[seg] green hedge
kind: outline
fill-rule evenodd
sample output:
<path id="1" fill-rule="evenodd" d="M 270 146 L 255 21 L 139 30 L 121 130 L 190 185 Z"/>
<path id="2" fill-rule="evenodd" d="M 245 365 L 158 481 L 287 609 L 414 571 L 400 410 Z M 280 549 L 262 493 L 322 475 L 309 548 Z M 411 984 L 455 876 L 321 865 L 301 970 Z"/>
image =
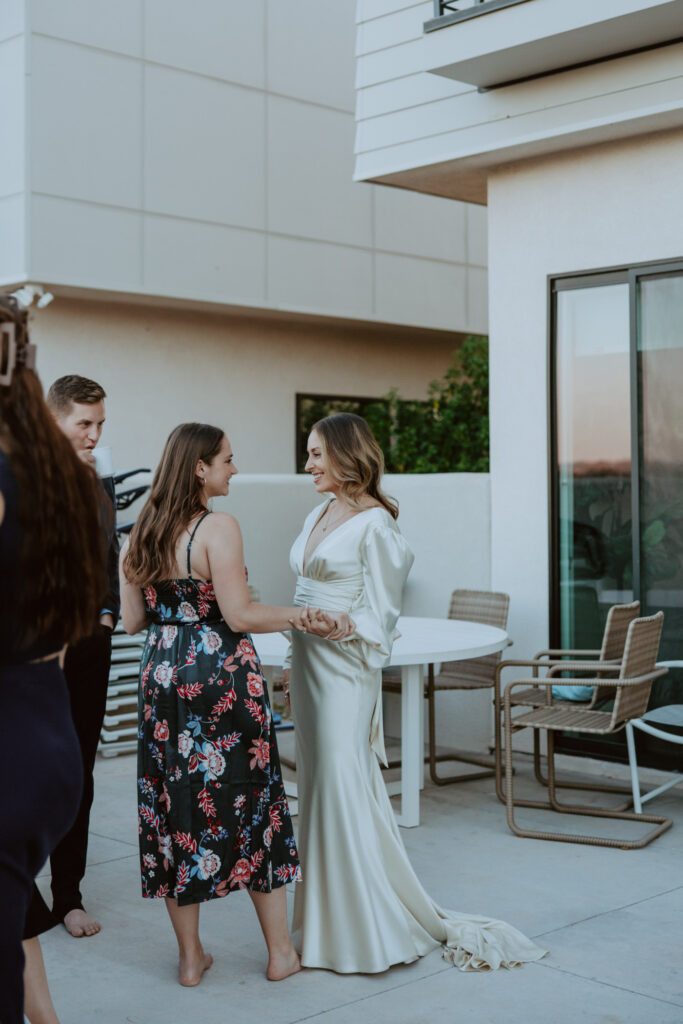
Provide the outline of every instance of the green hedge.
<path id="1" fill-rule="evenodd" d="M 387 472 L 400 473 L 469 472 L 489 472 L 488 338 L 470 335 L 453 355 L 451 365 L 443 378 L 429 383 L 427 401 L 404 400 L 394 388 L 382 399 L 323 396 L 299 396 L 297 461 L 299 472 L 303 471 L 308 434 L 316 421 L 334 412 L 354 412 L 367 420 L 384 452 Z"/>
<path id="2" fill-rule="evenodd" d="M 401 473 L 462 472 L 488 472 L 489 466 L 488 343 L 487 337 L 469 336 L 460 348 L 454 352 L 451 365 L 443 378 L 430 382 L 427 402 L 401 399 L 395 388 L 381 402 L 367 406 L 363 413 L 384 451 L 387 471 Z"/>

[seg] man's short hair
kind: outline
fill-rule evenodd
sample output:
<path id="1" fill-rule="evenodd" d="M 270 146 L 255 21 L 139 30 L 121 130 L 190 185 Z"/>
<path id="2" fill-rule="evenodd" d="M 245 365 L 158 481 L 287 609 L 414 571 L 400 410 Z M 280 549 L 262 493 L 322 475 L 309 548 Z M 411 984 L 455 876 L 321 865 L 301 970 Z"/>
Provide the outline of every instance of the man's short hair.
<path id="1" fill-rule="evenodd" d="M 65 416 L 69 414 L 74 403 L 91 405 L 103 400 L 106 396 L 104 389 L 96 381 L 74 374 L 59 377 L 51 386 L 46 397 L 47 404 L 54 413 Z"/>

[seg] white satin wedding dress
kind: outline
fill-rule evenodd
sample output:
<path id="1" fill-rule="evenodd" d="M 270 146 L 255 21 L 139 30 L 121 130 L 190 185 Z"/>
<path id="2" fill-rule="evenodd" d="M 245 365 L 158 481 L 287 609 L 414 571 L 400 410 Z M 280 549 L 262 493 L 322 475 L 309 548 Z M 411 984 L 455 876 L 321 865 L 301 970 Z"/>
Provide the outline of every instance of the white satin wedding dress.
<path id="1" fill-rule="evenodd" d="M 299 803 L 298 844 L 304 881 L 296 886 L 293 928 L 304 966 L 330 969 L 342 973 L 377 973 L 399 963 L 410 962 L 443 944 L 445 958 L 462 969 L 497 969 L 539 959 L 546 953 L 505 922 L 442 910 L 425 893 L 407 857 L 381 775 L 378 758 L 385 762 L 381 708 L 381 669 L 389 660 L 405 582 L 414 558 L 392 517 L 381 507 L 360 512 L 325 537 L 312 553 L 304 571 L 305 544 L 324 507 L 320 505 L 308 516 L 289 556 L 297 578 L 295 604 L 349 612 L 356 625 L 355 635 L 340 644 L 302 633 L 292 632 L 290 701 L 296 729 L 296 754 Z"/>

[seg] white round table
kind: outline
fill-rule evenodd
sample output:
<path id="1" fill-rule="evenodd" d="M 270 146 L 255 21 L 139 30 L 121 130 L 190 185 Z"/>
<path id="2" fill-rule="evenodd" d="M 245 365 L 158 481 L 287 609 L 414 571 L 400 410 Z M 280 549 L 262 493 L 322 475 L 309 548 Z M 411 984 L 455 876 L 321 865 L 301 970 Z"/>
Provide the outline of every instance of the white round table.
<path id="1" fill-rule="evenodd" d="M 419 826 L 419 799 L 423 776 L 423 731 L 424 667 L 431 663 L 472 659 L 501 651 L 508 645 L 508 635 L 502 629 L 478 623 L 461 620 L 412 617 L 401 616 L 396 627 L 402 635 L 395 641 L 389 666 L 401 667 L 401 734 L 402 762 L 400 788 L 401 796 L 401 812 L 397 816 L 398 823 L 405 827 Z M 283 633 L 256 634 L 252 637 L 262 664 L 282 666 L 289 642 Z"/>

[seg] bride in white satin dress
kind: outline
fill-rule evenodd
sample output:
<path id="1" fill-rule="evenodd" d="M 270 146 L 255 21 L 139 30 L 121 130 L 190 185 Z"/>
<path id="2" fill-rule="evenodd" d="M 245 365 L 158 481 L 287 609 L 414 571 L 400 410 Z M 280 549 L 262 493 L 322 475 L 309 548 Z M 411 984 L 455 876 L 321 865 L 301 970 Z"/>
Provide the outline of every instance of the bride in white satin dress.
<path id="1" fill-rule="evenodd" d="M 303 965 L 348 973 L 380 973 L 394 964 L 411 962 L 442 944 L 445 958 L 462 969 L 497 969 L 539 959 L 546 953 L 505 922 L 440 909 L 423 889 L 407 857 L 381 775 L 379 761 L 385 762 L 381 708 L 381 670 L 390 658 L 405 583 L 414 558 L 396 523 L 397 506 L 379 489 L 384 458 L 367 424 L 360 417 L 341 413 L 323 419 L 310 432 L 307 467 L 319 492 L 333 495 L 308 516 L 289 556 L 297 581 L 295 604 L 326 608 L 339 617 L 313 613 L 309 626 L 320 634 L 291 633 L 290 670 L 284 678 L 295 722 L 299 813 L 298 844 L 304 881 L 296 887 L 293 927 L 294 940 L 300 944 Z M 350 615 L 356 631 L 338 642 Z"/>

